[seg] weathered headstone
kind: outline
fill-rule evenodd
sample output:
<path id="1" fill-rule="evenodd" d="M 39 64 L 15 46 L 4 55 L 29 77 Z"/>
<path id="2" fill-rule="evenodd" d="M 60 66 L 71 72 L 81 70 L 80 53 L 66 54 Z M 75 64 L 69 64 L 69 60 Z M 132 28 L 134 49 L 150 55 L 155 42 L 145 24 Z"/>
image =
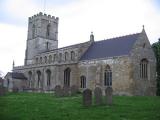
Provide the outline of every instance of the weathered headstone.
<path id="1" fill-rule="evenodd" d="M 103 104 L 102 97 L 102 92 L 101 88 L 97 87 L 96 87 L 94 91 L 95 103 L 96 105 L 100 105 Z"/>
<path id="2" fill-rule="evenodd" d="M 105 89 L 106 101 L 107 106 L 108 105 L 112 105 L 113 102 L 112 97 L 113 90 L 112 87 L 108 87 Z"/>
<path id="3" fill-rule="evenodd" d="M 13 87 L 12 91 L 15 93 L 16 93 L 20 90 L 16 87 Z"/>
<path id="4" fill-rule="evenodd" d="M 70 94 L 70 88 L 67 86 L 63 86 L 63 96 L 69 96 Z"/>
<path id="5" fill-rule="evenodd" d="M 78 87 L 75 85 L 73 85 L 73 87 L 72 85 L 70 89 L 71 95 L 72 96 L 76 95 L 76 94 L 78 91 Z"/>
<path id="6" fill-rule="evenodd" d="M 1 96 L 5 95 L 6 91 L 5 87 L 1 86 L 0 87 L 0 96 Z"/>
<path id="7" fill-rule="evenodd" d="M 83 92 L 83 105 L 86 106 L 91 106 L 92 104 L 92 91 L 89 89 L 85 89 Z"/>
<path id="8" fill-rule="evenodd" d="M 63 92 L 60 85 L 56 85 L 55 88 L 55 95 L 56 97 L 60 97 L 64 94 L 61 92 Z"/>

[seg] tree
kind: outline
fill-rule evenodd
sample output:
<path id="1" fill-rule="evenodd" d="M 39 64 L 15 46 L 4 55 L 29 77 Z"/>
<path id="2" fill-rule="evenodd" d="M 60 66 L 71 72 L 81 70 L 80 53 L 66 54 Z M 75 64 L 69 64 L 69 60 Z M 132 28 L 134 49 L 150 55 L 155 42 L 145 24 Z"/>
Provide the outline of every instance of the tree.
<path id="1" fill-rule="evenodd" d="M 158 42 L 152 44 L 153 51 L 154 51 L 157 63 L 156 64 L 157 78 L 156 77 L 157 81 L 157 95 L 160 96 L 160 38 Z"/>

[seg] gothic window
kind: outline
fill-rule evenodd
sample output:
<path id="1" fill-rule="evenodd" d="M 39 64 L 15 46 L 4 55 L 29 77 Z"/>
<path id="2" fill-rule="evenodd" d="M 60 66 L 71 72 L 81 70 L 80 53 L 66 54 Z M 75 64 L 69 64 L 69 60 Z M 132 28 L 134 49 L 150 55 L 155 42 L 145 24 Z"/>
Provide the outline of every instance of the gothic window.
<path id="1" fill-rule="evenodd" d="M 51 71 L 49 69 L 46 71 L 47 77 L 47 86 L 49 87 L 51 83 Z"/>
<path id="2" fill-rule="evenodd" d="M 40 86 L 41 82 L 41 72 L 39 71 L 37 71 L 37 85 L 39 89 L 41 85 Z"/>
<path id="3" fill-rule="evenodd" d="M 52 61 L 52 57 L 53 56 L 49 55 L 49 63 L 53 62 Z"/>
<path id="4" fill-rule="evenodd" d="M 59 56 L 59 62 L 63 61 L 62 60 L 62 53 L 60 53 Z"/>
<path id="5" fill-rule="evenodd" d="M 65 61 L 69 60 L 68 59 L 68 52 L 65 52 Z"/>
<path id="6" fill-rule="evenodd" d="M 107 65 L 105 69 L 104 76 L 104 85 L 107 86 L 112 86 L 112 71 L 109 65 Z"/>
<path id="7" fill-rule="evenodd" d="M 49 50 L 49 42 L 46 42 L 46 50 Z"/>
<path id="8" fill-rule="evenodd" d="M 45 63 L 47 63 L 47 56 L 45 56 L 44 59 Z"/>
<path id="9" fill-rule="evenodd" d="M 64 86 L 70 86 L 70 75 L 71 69 L 70 68 L 66 68 L 64 71 Z"/>
<path id="10" fill-rule="evenodd" d="M 142 59 L 140 63 L 140 78 L 145 79 L 149 78 L 148 77 L 148 60 L 146 59 Z"/>
<path id="11" fill-rule="evenodd" d="M 28 76 L 29 80 L 29 87 L 31 88 L 32 76 L 32 72 L 30 70 L 28 73 L 29 78 Z"/>
<path id="12" fill-rule="evenodd" d="M 38 64 L 38 58 L 36 58 L 36 64 Z"/>
<path id="13" fill-rule="evenodd" d="M 48 38 L 50 35 L 50 31 L 51 25 L 49 23 L 47 26 L 47 31 L 46 34 Z"/>
<path id="14" fill-rule="evenodd" d="M 32 38 L 35 38 L 35 25 L 33 23 L 32 30 Z"/>
<path id="15" fill-rule="evenodd" d="M 86 77 L 84 76 L 82 76 L 80 77 L 81 81 L 81 88 L 86 88 Z"/>
<path id="16" fill-rule="evenodd" d="M 55 53 L 54 56 L 53 61 L 55 62 L 57 59 L 57 55 Z"/>
<path id="17" fill-rule="evenodd" d="M 71 51 L 71 60 L 75 60 L 75 52 L 73 51 Z"/>
<path id="18" fill-rule="evenodd" d="M 40 62 L 42 65 L 42 57 L 40 57 Z"/>

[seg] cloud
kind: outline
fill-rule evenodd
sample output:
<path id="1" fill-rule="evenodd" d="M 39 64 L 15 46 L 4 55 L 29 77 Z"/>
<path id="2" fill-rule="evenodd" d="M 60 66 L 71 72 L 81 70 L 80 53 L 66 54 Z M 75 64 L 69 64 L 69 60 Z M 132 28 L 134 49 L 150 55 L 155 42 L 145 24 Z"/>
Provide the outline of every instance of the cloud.
<path id="1" fill-rule="evenodd" d="M 82 42 L 88 41 L 89 39 L 90 32 L 93 31 L 95 36 L 95 40 L 101 40 L 105 39 L 124 35 L 132 33 L 141 32 L 142 29 L 142 25 L 145 25 L 145 29 L 149 38 L 152 43 L 156 41 L 160 35 L 159 31 L 160 31 L 160 15 L 159 11 L 155 5 L 155 1 L 149 0 L 60 0 L 52 1 L 46 0 L 46 8 L 45 12 L 60 18 L 59 23 L 59 47 L 65 46 Z M 17 66 L 23 64 L 24 58 L 25 46 L 27 37 L 27 23 L 28 17 L 38 13 L 38 12 L 43 11 L 44 6 L 43 5 L 44 0 L 3 0 L 3 7 L 1 13 L 0 21 L 2 21 L 2 17 L 8 16 L 6 21 L 16 21 L 12 25 L 4 24 L 0 23 L 0 32 L 5 34 L 1 34 L 1 39 L 0 51 L 1 55 L 6 56 L 3 60 L 2 58 L 0 64 L 2 70 L 6 71 L 11 69 L 12 61 L 14 59 Z M 24 26 L 17 26 L 21 23 Z"/>
<path id="2" fill-rule="evenodd" d="M 11 70 L 12 68 L 12 63 L 14 59 L 18 65 L 22 65 L 23 63 L 25 47 L 26 39 L 26 35 L 27 29 L 22 27 L 13 26 L 5 24 L 0 24 L 0 33 L 2 33 L 4 34 L 1 34 L 0 45 L 0 53 L 1 57 L 0 62 L 0 70 L 4 70 L 3 71 L 5 74 L 6 72 Z"/>
<path id="3" fill-rule="evenodd" d="M 56 9 L 56 13 L 60 18 L 59 29 L 60 46 L 63 46 L 84 41 L 89 40 L 89 35 L 91 31 L 93 31 L 97 40 L 101 40 L 107 38 L 138 32 L 142 31 L 142 25 L 145 25 L 146 33 L 147 31 L 148 36 L 152 43 L 156 41 L 158 35 L 158 31 L 160 31 L 160 28 L 156 27 L 160 25 L 159 21 L 158 23 L 160 15 L 157 12 L 153 4 L 150 0 L 123 0 L 119 1 L 115 0 L 100 0 L 102 1 L 96 0 L 81 0 L 83 1 L 75 2 L 66 6 L 62 6 Z M 55 9 L 50 8 L 49 12 L 54 11 L 55 11 Z"/>

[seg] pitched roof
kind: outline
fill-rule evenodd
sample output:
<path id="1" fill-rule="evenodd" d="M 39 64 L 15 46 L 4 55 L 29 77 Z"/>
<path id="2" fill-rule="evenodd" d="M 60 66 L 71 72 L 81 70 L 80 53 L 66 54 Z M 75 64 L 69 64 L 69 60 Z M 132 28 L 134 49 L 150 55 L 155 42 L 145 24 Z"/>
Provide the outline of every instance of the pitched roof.
<path id="1" fill-rule="evenodd" d="M 13 77 L 11 78 L 20 79 L 27 80 L 27 79 L 23 73 L 14 72 L 10 72 L 7 74 L 9 74 Z"/>
<path id="2" fill-rule="evenodd" d="M 140 33 L 138 33 L 136 34 L 128 35 L 120 37 L 108 39 L 106 40 L 94 42 L 92 44 L 84 54 L 81 58 L 80 60 L 82 61 L 84 60 L 88 60 L 101 58 L 112 57 L 117 56 L 128 55 L 132 48 L 136 40 L 137 40 Z"/>

